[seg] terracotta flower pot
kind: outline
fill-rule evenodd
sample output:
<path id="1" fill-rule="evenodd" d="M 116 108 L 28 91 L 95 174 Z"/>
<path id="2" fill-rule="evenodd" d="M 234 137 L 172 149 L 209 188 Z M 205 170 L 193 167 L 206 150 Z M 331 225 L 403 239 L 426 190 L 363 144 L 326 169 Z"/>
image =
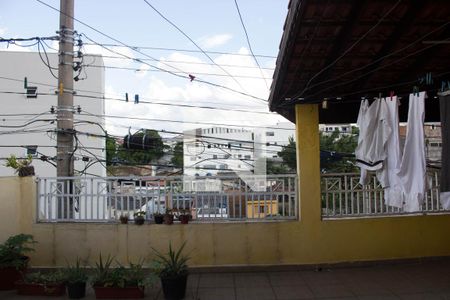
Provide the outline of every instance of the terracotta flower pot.
<path id="1" fill-rule="evenodd" d="M 177 218 L 179 219 L 181 224 L 188 224 L 188 223 L 190 219 L 190 215 L 181 215 Z"/>
<path id="2" fill-rule="evenodd" d="M 30 258 L 25 256 L 22 258 L 24 261 L 24 267 L 18 269 L 14 267 L 12 267 L 0 268 L 0 290 L 11 290 L 15 289 L 15 282 L 16 282 L 22 279 L 22 276 L 25 271 L 26 270 L 29 259 Z"/>
<path id="3" fill-rule="evenodd" d="M 16 287 L 18 295 L 25 295 L 48 296 L 60 296 L 64 295 L 65 291 L 65 286 L 63 283 L 55 284 L 43 284 L 25 283 L 21 281 L 16 282 Z"/>
<path id="4" fill-rule="evenodd" d="M 133 298 L 144 298 L 144 287 L 126 287 L 122 288 L 118 287 L 106 287 L 94 286 L 95 296 L 96 294 L 96 299 L 110 299 Z"/>
<path id="5" fill-rule="evenodd" d="M 173 224 L 173 222 L 174 216 L 171 214 L 165 214 L 164 217 L 164 224 L 169 225 Z"/>
<path id="6" fill-rule="evenodd" d="M 22 274 L 20 270 L 18 270 L 14 267 L 8 267 L 4 268 L 0 268 L 0 290 L 12 290 L 16 287 L 14 283 L 22 278 Z"/>

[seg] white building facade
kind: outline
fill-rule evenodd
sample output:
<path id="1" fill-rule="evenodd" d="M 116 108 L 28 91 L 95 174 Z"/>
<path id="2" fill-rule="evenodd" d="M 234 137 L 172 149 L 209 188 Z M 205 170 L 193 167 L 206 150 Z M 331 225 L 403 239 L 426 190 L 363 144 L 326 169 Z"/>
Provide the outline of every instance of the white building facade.
<path id="1" fill-rule="evenodd" d="M 222 127 L 200 128 L 184 132 L 184 175 L 193 176 L 201 176 L 214 175 L 221 173 L 233 172 L 239 175 L 265 174 L 265 162 L 267 158 L 273 159 L 278 157 L 277 153 L 289 142 L 289 137 L 294 137 L 294 124 L 285 122 L 277 124 L 264 129 L 252 130 Z"/>
<path id="2" fill-rule="evenodd" d="M 41 60 L 38 53 L 32 52 L 14 52 L 0 51 L 0 63 L 2 67 L 0 73 L 0 95 L 2 106 L 0 112 L 0 176 L 13 176 L 15 170 L 5 167 L 6 159 L 13 154 L 19 158 L 24 158 L 29 154 L 33 154 L 33 163 L 36 176 L 43 177 L 56 177 L 56 141 L 57 107 L 57 81 Z M 73 154 L 75 161 L 75 175 L 87 175 L 106 176 L 106 162 L 104 122 L 104 68 L 86 68 L 80 77 L 85 79 L 75 82 L 74 108 L 67 108 L 75 110 L 74 119 L 75 139 L 74 144 L 76 149 Z M 103 66 L 103 60 L 101 56 L 89 56 L 84 58 L 93 64 Z M 54 67 L 58 67 L 58 58 L 56 53 L 48 53 L 50 65 Z M 53 70 L 53 74 L 57 75 L 57 70 Z M 27 82 L 25 86 L 25 77 Z"/>

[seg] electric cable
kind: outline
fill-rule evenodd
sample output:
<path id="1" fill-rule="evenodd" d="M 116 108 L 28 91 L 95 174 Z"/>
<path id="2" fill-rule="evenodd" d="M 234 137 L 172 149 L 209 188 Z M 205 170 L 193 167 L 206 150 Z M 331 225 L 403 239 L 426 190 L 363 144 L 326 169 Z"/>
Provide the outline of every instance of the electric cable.
<path id="1" fill-rule="evenodd" d="M 146 0 L 143 0 L 148 6 L 152 8 L 155 12 L 176 29 L 184 36 L 199 50 L 215 65 L 232 78 L 238 85 L 241 89 L 241 90 L 245 91 L 245 89 L 240 83 L 237 79 L 221 66 L 216 63 L 196 42 L 178 26 L 161 13 L 160 11 Z"/>
<path id="2" fill-rule="evenodd" d="M 82 21 L 72 16 L 68 15 L 61 11 L 57 8 L 50 5 L 41 0 L 35 0 L 38 2 L 47 7 L 60 13 L 87 27 L 101 35 L 106 37 L 124 46 L 149 58 L 157 60 L 149 55 L 138 50 L 105 33 Z M 216 87 L 228 90 L 232 92 L 240 94 L 255 99 L 266 102 L 268 100 L 240 91 L 218 84 L 203 80 L 196 79 L 196 81 Z M 185 77 L 178 74 L 174 74 L 173 72 L 154 66 L 142 61 L 139 61 L 150 66 L 154 68 L 158 68 L 159 69 L 164 70 L 168 73 L 181 78 L 190 79 L 190 76 Z M 126 57 L 126 55 L 119 53 L 115 53 L 117 54 Z M 101 46 L 109 50 L 109 47 Z M 84 33 L 83 36 L 87 37 Z M 173 68 L 170 64 L 169 66 Z"/>
<path id="3" fill-rule="evenodd" d="M 137 49 L 157 50 L 160 51 L 174 51 L 178 52 L 197 53 L 202 53 L 201 51 L 197 50 L 186 49 L 174 48 L 161 47 L 143 46 L 136 46 L 131 45 L 130 47 Z M 205 50 L 206 53 L 213 54 L 221 55 L 240 56 L 251 56 L 251 54 L 239 53 L 225 52 L 213 51 L 209 51 Z M 278 57 L 271 55 L 255 54 L 256 57 L 267 58 L 273 59 Z M 124 47 L 129 48 L 126 46 L 124 46 L 120 44 L 111 44 L 105 43 L 104 45 L 108 47 Z M 89 43 L 85 43 L 85 45 L 94 45 L 90 43 Z M 226 65 L 221 65 L 224 66 Z"/>
<path id="4" fill-rule="evenodd" d="M 450 24 L 450 21 L 449 21 L 429 32 L 412 42 L 403 47 L 383 56 L 363 66 L 348 71 L 335 77 L 322 81 L 312 85 L 304 91 L 311 89 L 317 86 L 334 81 L 353 73 L 356 72 L 363 70 L 370 66 L 375 64 L 383 60 L 401 52 L 411 47 L 421 41 L 422 41 L 429 36 L 434 33 L 442 29 Z"/>
<path id="5" fill-rule="evenodd" d="M 89 64 L 84 66 L 86 67 L 101 68 L 111 69 L 122 70 L 126 70 L 138 72 L 164 72 L 162 71 L 157 69 L 153 70 L 143 70 L 138 68 L 126 67 L 122 67 L 103 65 L 96 65 Z M 234 77 L 238 78 L 257 79 L 261 79 L 266 80 L 271 78 L 255 76 L 247 75 L 234 75 Z M 197 75 L 217 76 L 220 77 L 229 77 L 229 75 L 225 74 L 210 73 L 196 72 Z M 175 74 L 179 74 L 179 72 L 174 72 Z"/>
<path id="6" fill-rule="evenodd" d="M 215 65 L 210 63 L 204 62 L 184 61 L 182 60 L 164 60 L 164 61 L 170 63 L 187 64 L 202 65 L 209 66 L 213 66 Z M 224 67 L 239 68 L 244 68 L 255 69 L 259 67 L 255 66 L 230 64 L 222 64 L 220 65 Z M 103 58 L 114 59 L 126 60 L 130 60 L 135 61 L 135 58 L 129 59 L 125 57 L 114 56 L 102 55 Z M 274 69 L 275 68 L 265 67 L 261 67 L 261 69 L 266 70 L 273 71 Z M 151 59 L 142 58 L 139 58 L 139 60 L 146 61 Z M 269 79 L 273 79 L 271 78 L 266 78 Z M 158 62 L 160 61 L 159 59 Z"/>
<path id="7" fill-rule="evenodd" d="M 102 95 L 95 98 L 99 99 L 104 99 L 104 94 L 103 92 L 81 89 L 74 89 L 73 92 L 82 92 L 96 94 Z M 50 84 L 33 81 L 29 81 L 30 84 L 32 84 L 49 87 L 56 91 L 58 89 L 57 88 L 54 84 Z M 13 81 L 18 82 L 23 82 L 23 79 L 13 78 L 4 76 L 0 76 L 0 79 Z M 26 95 L 26 93 L 24 92 L 11 92 L 5 91 L 1 93 L 3 93 L 8 94 L 6 93 L 15 94 L 21 94 Z M 143 98 L 143 99 L 160 101 L 163 99 L 149 98 Z M 219 104 L 215 102 L 203 102 L 201 103 L 204 103 Z M 239 105 L 234 105 L 232 106 L 237 106 L 248 107 L 241 104 L 237 104 Z M 48 94 L 38 93 L 41 95 L 54 95 L 52 94 Z M 172 101 L 181 101 L 183 100 L 172 99 Z M 125 101 L 124 97 L 119 99 L 121 99 Z M 226 108 L 227 111 L 231 109 L 227 108 Z M 196 107 L 195 104 L 191 106 Z M 270 113 L 273 114 L 277 114 L 275 113 Z M 175 105 L 177 104 L 173 104 L 171 105 Z M 199 107 L 201 108 L 201 106 L 197 106 Z M 219 109 L 221 108 L 217 108 L 215 109 Z M 265 113 L 269 113 L 271 112 L 267 112 Z M 201 102 L 199 99 L 198 101 Z M 169 103 L 164 103 L 167 104 Z"/>
<path id="8" fill-rule="evenodd" d="M 237 0 L 234 0 L 235 4 L 240 20 L 243 29 L 245 34 L 246 39 L 250 52 L 260 71 L 261 75 L 261 76 L 264 80 L 267 88 L 268 90 L 269 88 L 268 84 L 261 67 L 252 49 L 250 41 L 247 30 L 242 17 Z"/>
<path id="9" fill-rule="evenodd" d="M 137 58 L 134 58 L 113 50 L 102 45 L 104 44 L 97 43 L 88 37 L 84 33 L 83 35 L 90 41 L 95 43 L 99 46 L 111 52 L 143 64 L 175 76 L 184 79 L 195 80 L 189 76 L 189 74 L 175 67 L 169 65 L 169 66 L 182 72 L 188 75 L 187 77 L 166 69 L 160 68 L 156 66 L 150 64 Z M 194 77 L 196 82 L 203 83 L 215 87 L 227 90 L 231 92 L 245 96 L 264 102 L 268 101 L 267 100 L 235 89 L 219 84 L 203 80 L 197 77 Z M 155 61 L 161 62 L 154 58 L 152 59 Z M 138 51 L 139 53 L 143 54 L 143 53 Z M 137 51 L 136 49 L 132 50 Z M 42 0 L 35 0 L 40 1 Z"/>
<path id="10" fill-rule="evenodd" d="M 359 38 L 339 56 L 329 64 L 323 68 L 313 76 L 310 78 L 305 87 L 299 94 L 301 97 L 306 90 L 309 86 L 309 85 L 315 78 L 321 74 L 326 70 L 333 66 L 342 58 L 349 52 L 360 42 L 382 22 L 398 5 L 401 1 L 402 0 L 398 0 L 378 21 L 375 25 L 374 25 Z"/>

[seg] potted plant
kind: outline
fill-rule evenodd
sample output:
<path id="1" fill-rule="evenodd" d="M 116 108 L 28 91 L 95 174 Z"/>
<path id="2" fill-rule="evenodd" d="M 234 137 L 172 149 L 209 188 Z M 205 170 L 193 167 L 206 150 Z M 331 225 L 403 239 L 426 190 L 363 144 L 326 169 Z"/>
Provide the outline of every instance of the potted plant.
<path id="1" fill-rule="evenodd" d="M 157 257 L 155 261 L 155 270 L 158 276 L 160 277 L 165 299 L 183 299 L 185 295 L 188 272 L 187 262 L 190 258 L 182 254 L 184 248 L 186 244 L 185 241 L 176 252 L 169 243 L 169 252 L 165 254 L 153 249 Z"/>
<path id="2" fill-rule="evenodd" d="M 128 214 L 121 214 L 119 217 L 119 219 L 122 225 L 123 224 L 127 224 L 129 219 Z"/>
<path id="3" fill-rule="evenodd" d="M 15 288 L 14 283 L 22 278 L 22 274 L 25 270 L 29 261 L 29 257 L 24 254 L 35 250 L 31 247 L 35 242 L 32 235 L 24 234 L 19 234 L 8 238 L 4 244 L 0 244 L 0 290 L 10 290 Z"/>
<path id="4" fill-rule="evenodd" d="M 162 224 L 164 221 L 164 215 L 158 212 L 157 212 L 152 216 L 154 216 L 154 220 L 156 224 Z"/>
<path id="5" fill-rule="evenodd" d="M 143 225 L 145 221 L 145 217 L 146 213 L 145 211 L 138 211 L 134 213 L 134 221 L 136 225 Z"/>
<path id="6" fill-rule="evenodd" d="M 95 293 L 97 299 L 116 298 L 144 298 L 144 288 L 147 282 L 147 279 L 142 267 L 142 263 L 134 264 L 130 264 L 130 267 L 127 269 L 122 266 L 116 267 L 112 266 L 113 259 L 109 256 L 104 262 L 100 254 L 99 262 L 96 263 L 92 283 Z"/>
<path id="7" fill-rule="evenodd" d="M 188 224 L 189 221 L 192 217 L 190 213 L 189 209 L 181 209 L 180 211 L 180 215 L 179 213 L 178 218 L 181 224 Z"/>
<path id="8" fill-rule="evenodd" d="M 63 272 L 69 298 L 72 299 L 79 299 L 85 297 L 86 287 L 86 283 L 88 280 L 86 269 L 80 266 L 80 260 L 77 258 L 75 265 L 68 264 L 66 268 L 65 268 Z"/>
<path id="9" fill-rule="evenodd" d="M 59 270 L 47 273 L 35 272 L 26 274 L 23 278 L 23 280 L 16 282 L 16 287 L 18 295 L 52 296 L 60 296 L 64 295 L 65 291 L 64 279 L 62 274 Z"/>
<path id="10" fill-rule="evenodd" d="M 171 209 L 166 209 L 166 211 L 163 217 L 164 221 L 164 224 L 169 225 L 173 224 L 174 216 Z"/>
<path id="11" fill-rule="evenodd" d="M 26 159 L 17 159 L 17 157 L 16 156 L 12 154 L 9 158 L 6 159 L 6 163 L 5 166 L 13 168 L 15 171 L 20 177 L 31 176 L 35 175 L 34 168 L 31 164 L 32 160 L 32 156 L 28 155 Z"/>

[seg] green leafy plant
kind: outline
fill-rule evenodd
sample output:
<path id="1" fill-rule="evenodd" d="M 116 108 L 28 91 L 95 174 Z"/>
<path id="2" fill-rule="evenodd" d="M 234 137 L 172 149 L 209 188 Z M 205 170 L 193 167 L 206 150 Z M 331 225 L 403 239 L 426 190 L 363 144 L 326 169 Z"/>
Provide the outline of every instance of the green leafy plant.
<path id="1" fill-rule="evenodd" d="M 95 263 L 94 273 L 92 279 L 93 285 L 96 286 L 109 286 L 112 277 L 114 277 L 110 274 L 113 272 L 112 264 L 113 260 L 113 258 L 108 255 L 108 256 L 104 262 L 103 260 L 101 252 L 99 256 L 99 261 Z"/>
<path id="2" fill-rule="evenodd" d="M 153 248 L 152 248 L 154 252 L 157 257 L 154 262 L 155 262 L 155 271 L 159 277 L 164 278 L 174 278 L 188 273 L 188 269 L 187 262 L 190 258 L 182 254 L 184 247 L 185 249 L 186 242 L 184 242 L 179 249 L 175 251 L 172 247 L 171 242 L 169 245 L 169 251 L 165 254 L 162 253 Z"/>
<path id="3" fill-rule="evenodd" d="M 59 284 L 64 282 L 64 276 L 62 272 L 58 270 L 58 271 L 51 272 L 45 273 L 41 272 L 37 272 L 27 273 L 24 277 L 23 279 L 24 283 L 33 284 L 49 285 L 54 284 Z"/>
<path id="4" fill-rule="evenodd" d="M 135 264 L 130 263 L 129 268 L 119 265 L 117 267 L 113 267 L 112 265 L 114 258 L 108 255 L 108 256 L 104 262 L 101 253 L 99 259 L 99 260 L 96 264 L 94 271 L 94 275 L 92 279 L 93 286 L 110 287 L 131 287 L 136 286 L 140 287 L 145 285 L 151 283 L 151 277 L 147 276 L 143 268 L 143 262 L 141 261 Z"/>
<path id="5" fill-rule="evenodd" d="M 134 217 L 144 217 L 146 214 L 146 212 L 144 211 L 138 211 L 134 213 Z"/>
<path id="6" fill-rule="evenodd" d="M 26 159 L 17 159 L 17 157 L 16 156 L 12 154 L 8 159 L 7 157 L 7 161 L 5 165 L 6 167 L 10 167 L 14 169 L 16 174 L 17 172 L 20 177 L 22 177 L 34 175 L 34 168 L 31 164 L 32 160 L 32 156 L 28 155 Z"/>
<path id="7" fill-rule="evenodd" d="M 66 268 L 63 270 L 64 276 L 64 281 L 71 284 L 76 283 L 87 282 L 88 278 L 87 272 L 85 268 L 81 266 L 81 262 L 79 258 L 77 258 L 76 263 L 72 265 L 68 263 Z"/>
<path id="8" fill-rule="evenodd" d="M 8 238 L 5 243 L 0 245 L 0 268 L 9 267 L 14 267 L 18 269 L 25 267 L 27 263 L 25 257 L 25 253 L 34 251 L 32 245 L 36 243 L 32 235 L 26 234 L 19 234 Z"/>
<path id="9" fill-rule="evenodd" d="M 134 263 L 130 262 L 129 266 L 126 270 L 126 276 L 125 285 L 128 286 L 144 286 L 149 284 L 153 284 L 154 280 L 154 275 L 150 274 L 146 274 L 146 273 L 143 266 L 144 266 L 143 260 L 141 260 L 136 263 Z"/>

